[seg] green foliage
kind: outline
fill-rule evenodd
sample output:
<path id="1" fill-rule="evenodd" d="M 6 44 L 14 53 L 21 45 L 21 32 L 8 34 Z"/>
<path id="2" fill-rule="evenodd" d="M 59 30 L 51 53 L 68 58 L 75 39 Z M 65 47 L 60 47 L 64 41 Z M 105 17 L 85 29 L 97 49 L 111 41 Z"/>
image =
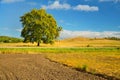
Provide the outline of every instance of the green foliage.
<path id="1" fill-rule="evenodd" d="M 0 43 L 16 43 L 24 41 L 23 40 L 18 38 L 11 37 L 5 36 L 0 36 Z"/>
<path id="2" fill-rule="evenodd" d="M 48 14 L 44 9 L 36 10 L 38 9 L 33 9 L 32 11 L 27 13 L 22 16 L 21 15 L 21 19 L 20 21 L 22 22 L 23 28 L 21 34 L 21 35 L 24 39 L 24 42 L 37 42 L 39 47 L 39 43 L 43 42 L 44 43 L 52 43 L 54 42 L 54 38 L 55 40 L 59 35 L 59 33 L 62 29 L 62 27 L 58 27 L 58 26 L 55 20 L 52 15 Z"/>
<path id="3" fill-rule="evenodd" d="M 88 66 L 86 65 L 81 65 L 83 66 L 78 65 L 75 69 L 79 71 L 82 71 L 87 72 L 87 70 Z"/>
<path id="4" fill-rule="evenodd" d="M 82 71 L 87 71 L 87 65 L 83 65 L 81 68 Z"/>

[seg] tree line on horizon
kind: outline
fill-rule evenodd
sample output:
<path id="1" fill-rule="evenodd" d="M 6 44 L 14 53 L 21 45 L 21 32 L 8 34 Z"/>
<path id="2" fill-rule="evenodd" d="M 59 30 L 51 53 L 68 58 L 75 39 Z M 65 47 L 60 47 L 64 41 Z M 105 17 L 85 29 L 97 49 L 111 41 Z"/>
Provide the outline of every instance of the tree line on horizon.
<path id="1" fill-rule="evenodd" d="M 23 42 L 23 39 L 19 38 L 12 37 L 6 36 L 0 36 L 0 43 L 16 43 Z"/>
<path id="2" fill-rule="evenodd" d="M 114 40 L 120 40 L 120 38 L 116 37 L 105 37 L 105 39 Z"/>

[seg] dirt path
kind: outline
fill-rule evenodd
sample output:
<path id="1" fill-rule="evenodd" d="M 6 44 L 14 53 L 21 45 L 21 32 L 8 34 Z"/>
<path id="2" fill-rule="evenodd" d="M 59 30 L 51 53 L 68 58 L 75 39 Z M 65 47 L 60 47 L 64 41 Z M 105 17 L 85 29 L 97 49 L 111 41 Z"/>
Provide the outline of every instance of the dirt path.
<path id="1" fill-rule="evenodd" d="M 37 55 L 33 54 L 35 55 L 28 54 L 30 55 L 26 54 L 0 54 L 0 80 L 106 80 L 104 79 L 90 74 L 79 72 L 77 71 L 68 67 L 62 65 L 58 63 L 52 62 L 42 56 L 43 55 L 35 54 Z"/>

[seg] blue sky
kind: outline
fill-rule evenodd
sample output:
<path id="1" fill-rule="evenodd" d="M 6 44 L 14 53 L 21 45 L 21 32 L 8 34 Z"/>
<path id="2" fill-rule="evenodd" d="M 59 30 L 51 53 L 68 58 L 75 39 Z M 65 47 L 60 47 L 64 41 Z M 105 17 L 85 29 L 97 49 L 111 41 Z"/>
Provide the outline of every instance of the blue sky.
<path id="1" fill-rule="evenodd" d="M 20 37 L 20 32 L 22 28 L 22 26 L 19 20 L 20 20 L 20 16 L 24 15 L 26 12 L 30 11 L 35 8 L 39 9 L 42 8 L 46 9 L 46 10 L 48 13 L 53 15 L 56 20 L 58 24 L 58 25 L 63 27 L 63 31 L 61 33 L 60 37 L 63 38 L 78 36 L 91 37 L 111 37 L 115 36 L 116 37 L 120 37 L 120 0 L 0 0 L 0 35 L 3 35 L 16 37 Z"/>

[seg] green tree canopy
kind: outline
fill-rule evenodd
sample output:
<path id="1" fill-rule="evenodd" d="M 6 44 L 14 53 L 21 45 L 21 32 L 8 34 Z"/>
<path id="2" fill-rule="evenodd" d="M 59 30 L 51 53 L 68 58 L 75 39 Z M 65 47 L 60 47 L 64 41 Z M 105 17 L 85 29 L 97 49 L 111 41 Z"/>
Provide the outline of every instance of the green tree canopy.
<path id="1" fill-rule="evenodd" d="M 36 10 L 38 9 L 33 9 L 32 11 L 27 13 L 20 17 L 20 21 L 22 22 L 23 28 L 21 32 L 21 36 L 24 38 L 24 42 L 36 42 L 38 43 L 38 47 L 41 42 L 46 43 L 53 43 L 55 38 L 59 37 L 59 34 L 62 29 L 62 27 L 58 27 L 58 26 L 55 19 L 54 19 L 52 15 L 48 14 L 44 9 Z"/>

